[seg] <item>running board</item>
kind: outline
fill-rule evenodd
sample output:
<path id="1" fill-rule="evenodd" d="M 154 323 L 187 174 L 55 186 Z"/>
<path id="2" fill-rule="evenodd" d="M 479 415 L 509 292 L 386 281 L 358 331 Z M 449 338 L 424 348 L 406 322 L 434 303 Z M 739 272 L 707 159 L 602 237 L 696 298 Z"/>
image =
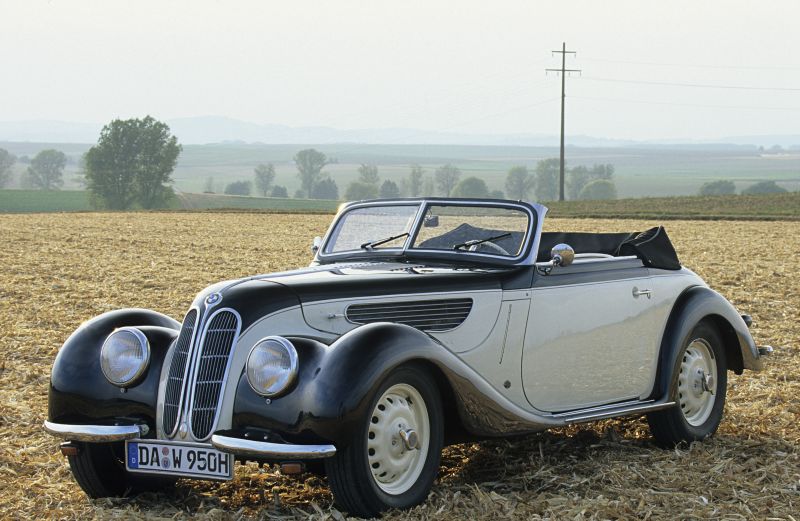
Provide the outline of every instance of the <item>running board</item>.
<path id="1" fill-rule="evenodd" d="M 673 401 L 664 401 L 646 400 L 620 403 L 554 414 L 550 417 L 561 420 L 568 424 L 578 423 L 617 417 L 646 413 L 667 408 L 674 406 L 677 403 Z"/>

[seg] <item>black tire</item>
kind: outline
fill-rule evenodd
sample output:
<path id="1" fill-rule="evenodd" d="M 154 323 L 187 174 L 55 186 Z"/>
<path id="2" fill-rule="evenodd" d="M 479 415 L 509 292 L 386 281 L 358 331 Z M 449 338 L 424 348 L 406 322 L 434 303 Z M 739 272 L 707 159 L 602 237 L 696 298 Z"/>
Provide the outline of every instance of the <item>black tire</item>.
<path id="1" fill-rule="evenodd" d="M 727 365 L 724 348 L 719 333 L 711 323 L 704 321 L 697 324 L 682 347 L 679 360 L 686 361 L 687 357 L 687 351 L 694 342 L 699 342 L 707 348 L 713 358 L 716 369 L 716 388 L 712 394 L 714 402 L 707 418 L 703 421 L 692 422 L 688 420 L 683 395 L 680 388 L 676 389 L 677 405 L 668 409 L 647 413 L 647 419 L 651 433 L 659 445 L 670 448 L 682 443 L 689 443 L 703 440 L 715 433 L 722 419 L 727 387 Z M 681 367 L 674 369 L 680 372 Z"/>
<path id="2" fill-rule="evenodd" d="M 79 451 L 77 455 L 68 457 L 69 464 L 74 477 L 78 484 L 90 498 L 121 497 L 146 492 L 168 490 L 174 486 L 176 479 L 170 478 L 133 475 L 125 469 L 124 456 L 124 443 L 97 444 L 93 443 L 78 444 Z"/>
<path id="3" fill-rule="evenodd" d="M 373 517 L 390 508 L 410 508 L 426 500 L 438 472 L 443 442 L 443 413 L 440 394 L 434 381 L 424 369 L 416 366 L 405 366 L 392 371 L 377 389 L 359 424 L 358 432 L 353 433 L 352 443 L 345 447 L 339 448 L 335 456 L 326 460 L 325 464 L 330 486 L 337 505 L 351 514 L 363 517 Z M 421 471 L 409 489 L 399 494 L 387 493 L 377 482 L 370 467 L 369 458 L 374 456 L 374 452 L 368 453 L 368 436 L 374 436 L 370 425 L 376 421 L 373 415 L 378 409 L 380 400 L 388 390 L 398 385 L 411 386 L 419 393 L 427 410 L 430 434 L 427 447 L 412 449 L 426 451 Z"/>

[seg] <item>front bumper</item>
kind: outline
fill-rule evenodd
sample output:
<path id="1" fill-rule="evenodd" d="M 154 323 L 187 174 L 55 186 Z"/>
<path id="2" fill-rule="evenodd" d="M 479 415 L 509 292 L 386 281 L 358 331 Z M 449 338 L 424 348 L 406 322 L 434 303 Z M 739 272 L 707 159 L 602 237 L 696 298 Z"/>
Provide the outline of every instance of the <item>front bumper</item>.
<path id="1" fill-rule="evenodd" d="M 313 445 L 302 445 L 277 443 L 230 437 L 216 434 L 211 436 L 211 442 L 214 447 L 221 451 L 244 457 L 253 457 L 279 461 L 319 459 L 327 458 L 335 455 L 337 449 L 332 445 L 327 444 Z"/>
<path id="2" fill-rule="evenodd" d="M 303 445 L 276 443 L 237 438 L 221 435 L 212 435 L 211 444 L 220 451 L 243 457 L 252 457 L 279 461 L 321 459 L 335 455 L 337 449 L 332 445 Z M 49 433 L 64 440 L 98 443 L 114 442 L 145 437 L 149 431 L 148 426 L 143 424 L 133 425 L 108 426 L 104 425 L 82 425 L 64 424 L 45 421 L 43 427 Z"/>
<path id="3" fill-rule="evenodd" d="M 149 431 L 148 426 L 143 424 L 137 425 L 121 425 L 117 426 L 97 425 L 80 425 L 64 424 L 45 421 L 43 426 L 46 431 L 52 435 L 71 441 L 94 442 L 96 443 L 122 441 L 129 439 L 139 438 L 145 436 Z"/>

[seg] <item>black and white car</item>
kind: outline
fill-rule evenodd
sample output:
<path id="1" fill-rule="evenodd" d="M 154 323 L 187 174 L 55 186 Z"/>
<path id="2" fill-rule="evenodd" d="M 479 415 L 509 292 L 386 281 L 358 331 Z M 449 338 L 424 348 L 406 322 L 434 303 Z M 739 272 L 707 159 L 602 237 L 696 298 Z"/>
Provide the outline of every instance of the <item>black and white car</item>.
<path id="1" fill-rule="evenodd" d="M 388 508 L 407 508 L 425 500 L 437 474 L 442 446 L 457 441 L 512 435 L 605 418 L 646 414 L 654 438 L 664 446 L 700 440 L 714 433 L 722 417 L 728 374 L 760 369 L 769 347 L 757 347 L 748 330 L 750 319 L 680 264 L 663 227 L 640 233 L 542 233 L 546 207 L 525 202 L 431 198 L 367 201 L 343 205 L 325 237 L 314 239 L 314 262 L 307 268 L 222 282 L 200 292 L 181 322 L 144 308 L 112 311 L 87 321 L 72 334 L 59 351 L 52 370 L 46 431 L 67 440 L 61 447 L 79 484 L 90 497 L 114 496 L 168 485 L 179 477 L 231 480 L 235 461 L 273 462 L 288 472 L 324 468 L 338 506 L 356 515 L 373 516 Z"/>

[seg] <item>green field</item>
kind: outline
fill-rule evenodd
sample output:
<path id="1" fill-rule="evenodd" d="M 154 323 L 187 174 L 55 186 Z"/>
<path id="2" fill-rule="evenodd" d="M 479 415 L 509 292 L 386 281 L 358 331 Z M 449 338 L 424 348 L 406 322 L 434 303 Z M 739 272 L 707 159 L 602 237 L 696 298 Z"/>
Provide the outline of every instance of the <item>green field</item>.
<path id="1" fill-rule="evenodd" d="M 238 180 L 252 180 L 254 167 L 260 163 L 274 163 L 277 174 L 275 183 L 286 187 L 291 196 L 301 186 L 291 157 L 302 148 L 316 148 L 337 161 L 323 170 L 335 180 L 342 196 L 349 183 L 357 178 L 357 169 L 360 163 L 374 163 L 378 165 L 381 178 L 398 182 L 407 176 L 412 163 L 420 163 L 430 177 L 440 165 L 451 163 L 462 169 L 462 177 L 477 176 L 483 179 L 491 190 L 503 188 L 508 169 L 516 165 L 534 167 L 537 161 L 558 156 L 558 149 L 553 147 L 424 145 L 374 145 L 352 144 L 322 145 L 280 145 L 224 143 L 203 145 L 185 145 L 173 175 L 176 189 L 185 192 L 203 193 L 208 178 L 214 178 L 214 192 L 222 193 L 226 184 Z M 625 198 L 694 195 L 703 183 L 714 180 L 727 179 L 734 181 L 738 191 L 759 180 L 774 180 L 790 191 L 800 190 L 800 153 L 764 154 L 756 146 L 665 145 L 604 148 L 568 147 L 566 153 L 567 167 L 607 163 L 615 165 L 618 196 Z M 88 144 L 18 143 L 0 143 L 1 147 L 20 157 L 24 155 L 31 157 L 39 150 L 50 147 L 62 150 L 70 157 L 64 189 L 78 189 L 79 157 L 89 148 Z M 17 178 L 26 166 L 19 163 L 14 167 Z"/>
<path id="2" fill-rule="evenodd" d="M 620 199 L 609 201 L 573 201 L 544 203 L 550 210 L 548 215 L 558 217 L 668 219 L 727 219 L 750 220 L 800 220 L 800 192 L 792 192 L 784 194 L 745 196 L 740 195 L 707 197 L 687 196 L 652 198 Z M 339 205 L 339 201 L 305 199 L 248 197 L 191 193 L 178 193 L 170 208 L 174 210 L 197 210 L 274 212 L 285 213 L 334 213 Z M 91 211 L 87 193 L 80 191 L 66 191 L 0 190 L 0 213 L 17 213 Z"/>
<path id="3" fill-rule="evenodd" d="M 82 191 L 64 190 L 52 191 L 30 190 L 0 190 L 0 213 L 60 212 L 77 211 L 88 211 L 92 209 L 89 202 L 88 192 Z"/>

